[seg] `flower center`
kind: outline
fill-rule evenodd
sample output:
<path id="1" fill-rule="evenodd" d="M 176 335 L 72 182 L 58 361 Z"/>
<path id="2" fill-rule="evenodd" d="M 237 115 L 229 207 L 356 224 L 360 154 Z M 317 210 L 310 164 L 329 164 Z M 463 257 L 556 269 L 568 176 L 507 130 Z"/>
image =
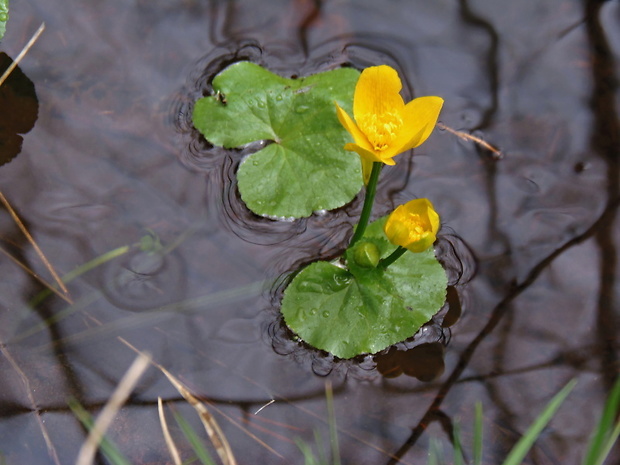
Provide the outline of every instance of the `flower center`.
<path id="1" fill-rule="evenodd" d="M 391 112 L 386 112 L 379 114 L 364 114 L 356 121 L 360 130 L 364 133 L 375 150 L 382 151 L 388 148 L 397 135 L 397 133 L 403 123 L 402 119 L 399 114 Z"/>
<path id="2" fill-rule="evenodd" d="M 430 232 L 430 228 L 427 221 L 418 214 L 409 214 L 404 220 L 408 227 L 409 233 L 409 237 L 411 241 L 416 242 L 426 237 Z"/>

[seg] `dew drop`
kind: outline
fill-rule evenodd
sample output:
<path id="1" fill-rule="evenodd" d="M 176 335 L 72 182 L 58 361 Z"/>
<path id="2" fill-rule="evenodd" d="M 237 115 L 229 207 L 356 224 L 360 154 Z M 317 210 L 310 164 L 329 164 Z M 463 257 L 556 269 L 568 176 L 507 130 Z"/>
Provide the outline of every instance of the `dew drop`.
<path id="1" fill-rule="evenodd" d="M 294 110 L 298 113 L 302 113 L 306 112 L 309 108 L 307 105 L 300 105 Z"/>
<path id="2" fill-rule="evenodd" d="M 349 284 L 350 283 L 350 279 L 351 278 L 346 275 L 342 274 L 338 274 L 334 275 L 334 281 L 337 287 L 341 288 Z"/>
<path id="3" fill-rule="evenodd" d="M 6 22 L 8 18 L 7 14 L 3 12 L 4 13 L 0 13 L 0 21 L 5 22 Z"/>
<path id="4" fill-rule="evenodd" d="M 276 100 L 278 101 L 281 101 L 283 98 L 281 94 L 279 94 L 276 96 Z"/>
<path id="5" fill-rule="evenodd" d="M 299 290 L 303 292 L 317 292 L 321 293 L 322 289 L 321 285 L 314 282 L 304 281 L 299 284 Z"/>
<path id="6" fill-rule="evenodd" d="M 318 312 L 319 311 L 315 308 L 312 308 L 310 311 L 310 315 L 313 316 L 315 316 Z"/>
<path id="7" fill-rule="evenodd" d="M 257 104 L 259 108 L 264 108 L 265 106 L 265 102 L 264 102 L 260 100 L 259 101 L 258 99 Z"/>
<path id="8" fill-rule="evenodd" d="M 325 318 L 329 318 L 330 316 L 330 312 L 326 310 L 322 312 L 322 317 Z"/>

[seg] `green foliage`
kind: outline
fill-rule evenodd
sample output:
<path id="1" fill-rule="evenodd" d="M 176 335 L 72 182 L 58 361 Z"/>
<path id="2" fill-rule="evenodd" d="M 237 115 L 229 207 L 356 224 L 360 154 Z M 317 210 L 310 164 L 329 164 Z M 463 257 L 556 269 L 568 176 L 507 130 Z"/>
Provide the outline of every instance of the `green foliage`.
<path id="1" fill-rule="evenodd" d="M 6 29 L 6 23 L 8 20 L 8 16 L 9 0 L 0 0 L 0 40 L 3 37 Z"/>
<path id="2" fill-rule="evenodd" d="M 604 408 L 601 418 L 594 433 L 591 438 L 586 456 L 583 462 L 584 465 L 601 465 L 604 461 L 616 442 L 620 434 L 620 377 L 618 377 L 606 402 Z"/>
<path id="3" fill-rule="evenodd" d="M 328 414 L 328 420 L 330 436 L 330 441 L 332 460 L 331 465 L 341 465 L 339 444 L 333 400 L 333 391 L 331 382 L 327 381 L 325 387 L 325 392 Z M 304 456 L 304 465 L 330 465 L 323 443 L 323 440 L 319 431 L 315 429 L 314 433 L 315 441 L 318 452 L 318 458 L 314 453 L 312 447 L 306 443 L 300 438 L 294 438 L 296 444 Z"/>
<path id="4" fill-rule="evenodd" d="M 103 454 L 112 465 L 130 465 L 130 463 L 114 444 L 105 437 L 103 437 L 99 446 Z M 89 412 L 75 399 L 69 399 L 68 405 L 75 416 L 84 426 L 89 431 L 93 428 L 94 422 Z"/>
<path id="5" fill-rule="evenodd" d="M 310 216 L 314 211 L 335 209 L 351 201 L 362 187 L 361 167 L 359 157 L 342 149 L 351 138 L 336 118 L 335 101 L 346 110 L 351 111 L 353 92 L 360 72 L 350 68 L 342 68 L 298 79 L 287 79 L 276 75 L 253 63 L 239 62 L 228 67 L 213 79 L 214 95 L 200 99 L 196 104 L 193 115 L 194 126 L 213 144 L 227 148 L 240 147 L 251 142 L 264 140 L 272 142 L 250 156 L 241 165 L 238 171 L 238 184 L 242 199 L 253 213 L 266 216 L 299 218 Z"/>
<path id="6" fill-rule="evenodd" d="M 410 337 L 440 309 L 445 301 L 447 282 L 445 271 L 434 255 L 432 248 L 422 253 L 408 253 L 384 270 L 360 266 L 354 259 L 356 247 L 346 252 L 348 270 L 324 261 L 312 263 L 297 275 L 285 291 L 281 309 L 286 323 L 299 337 L 312 346 L 329 352 L 341 358 L 350 358 L 360 354 L 377 352 L 393 344 Z M 386 240 L 383 231 L 385 217 L 369 225 L 362 239 L 375 245 L 383 259 L 397 248 Z"/>
<path id="7" fill-rule="evenodd" d="M 183 434 L 190 443 L 195 453 L 201 464 L 206 465 L 215 465 L 215 461 L 213 460 L 206 447 L 197 433 L 183 416 L 176 412 L 173 412 L 174 418 L 181 429 Z"/>
<path id="8" fill-rule="evenodd" d="M 620 434 L 620 420 L 617 416 L 620 412 L 620 378 L 618 378 L 606 402 L 601 418 L 592 436 L 588 449 L 582 462 L 583 465 L 602 465 L 610 453 Z M 572 380 L 559 392 L 555 395 L 528 429 L 521 439 L 517 442 L 501 465 L 520 465 L 523 460 L 548 423 L 576 385 L 576 380 Z M 473 464 L 478 465 L 482 464 L 482 447 L 483 441 L 482 418 L 482 405 L 478 402 L 475 407 L 475 413 L 473 443 Z M 453 440 L 455 457 L 454 464 L 458 464 L 462 456 L 462 446 L 457 424 Z"/>
<path id="9" fill-rule="evenodd" d="M 542 412 L 528 429 L 524 435 L 513 448 L 502 465 L 520 465 L 528 452 L 543 430 L 555 414 L 558 409 L 575 386 L 577 380 L 572 380 L 559 392 L 555 395 Z"/>

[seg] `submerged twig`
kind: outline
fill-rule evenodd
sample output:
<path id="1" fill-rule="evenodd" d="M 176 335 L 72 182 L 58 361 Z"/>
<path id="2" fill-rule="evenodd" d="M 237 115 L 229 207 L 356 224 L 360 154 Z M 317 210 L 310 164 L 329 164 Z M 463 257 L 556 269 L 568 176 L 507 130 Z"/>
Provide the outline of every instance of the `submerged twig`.
<path id="1" fill-rule="evenodd" d="M 41 25 L 33 35 L 29 41 L 11 64 L 0 77 L 0 87 L 15 68 L 38 39 L 41 34 L 45 28 L 45 23 L 42 23 Z"/>
<path id="2" fill-rule="evenodd" d="M 3 356 L 17 373 L 22 382 L 25 391 L 33 411 L 36 415 L 37 421 L 41 430 L 48 452 L 56 465 L 60 465 L 60 461 L 53 443 L 49 435 L 46 427 L 41 417 L 39 409 L 33 395 L 34 390 L 31 386 L 27 376 L 7 349 L 4 344 L 0 344 L 0 352 Z"/>
<path id="3" fill-rule="evenodd" d="M 447 131 L 466 141 L 472 141 L 478 144 L 493 153 L 496 158 L 502 158 L 503 156 L 501 151 L 482 139 L 465 132 L 456 130 L 449 127 L 442 123 L 437 123 L 438 127 Z"/>
<path id="4" fill-rule="evenodd" d="M 60 289 L 64 292 L 68 299 L 70 299 L 68 296 L 69 292 L 65 285 L 62 281 L 59 276 L 38 245 L 34 240 L 21 220 L 0 190 L 0 201 L 7 210 L 21 231 L 33 247 L 38 255 L 53 277 Z"/>
<path id="5" fill-rule="evenodd" d="M 81 448 L 76 461 L 76 465 L 90 465 L 93 461 L 97 449 L 107 429 L 118 412 L 127 399 L 140 378 L 149 365 L 151 360 L 149 355 L 141 352 L 136 358 L 121 380 L 110 398 L 93 425 L 86 440 Z"/>

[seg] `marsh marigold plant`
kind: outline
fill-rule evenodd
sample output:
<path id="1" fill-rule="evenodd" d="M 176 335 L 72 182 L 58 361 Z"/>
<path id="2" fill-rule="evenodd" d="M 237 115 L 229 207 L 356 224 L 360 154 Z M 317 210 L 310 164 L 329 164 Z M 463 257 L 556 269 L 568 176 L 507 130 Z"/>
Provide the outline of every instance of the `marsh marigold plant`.
<path id="1" fill-rule="evenodd" d="M 435 96 L 419 97 L 405 104 L 400 92 L 402 88 L 401 81 L 396 70 L 386 65 L 364 68 L 354 90 L 353 119 L 340 107 L 336 104 L 338 118 L 347 131 L 352 135 L 354 142 L 346 144 L 344 149 L 360 154 L 365 183 L 368 183 L 373 162 L 381 162 L 388 165 L 396 164 L 393 159 L 396 155 L 421 145 L 430 135 L 436 124 L 443 102 L 442 98 Z"/>
<path id="2" fill-rule="evenodd" d="M 390 214 L 385 223 L 384 228 L 384 232 L 389 241 L 394 244 L 405 248 L 413 252 L 422 252 L 432 246 L 435 241 L 440 224 L 440 219 L 431 202 L 425 198 L 412 200 L 405 204 L 398 207 Z"/>

